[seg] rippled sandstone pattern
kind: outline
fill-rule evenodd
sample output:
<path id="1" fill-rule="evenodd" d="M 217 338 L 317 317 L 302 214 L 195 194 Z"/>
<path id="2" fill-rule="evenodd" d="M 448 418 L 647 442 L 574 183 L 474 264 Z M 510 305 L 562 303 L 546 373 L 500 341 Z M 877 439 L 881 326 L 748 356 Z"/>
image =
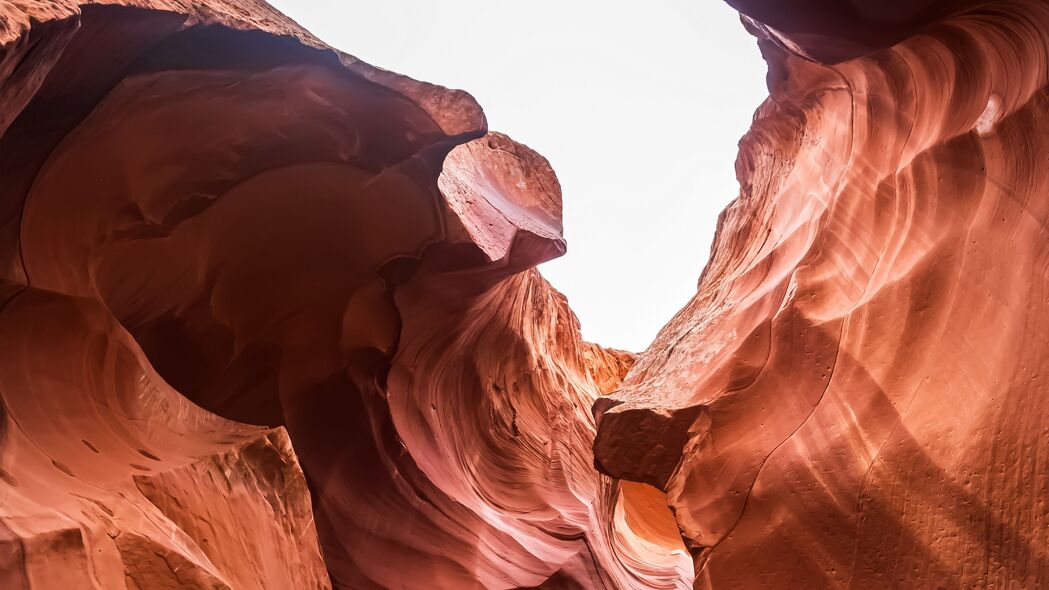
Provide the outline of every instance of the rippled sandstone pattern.
<path id="1" fill-rule="evenodd" d="M 400 77 L 331 50 L 261 2 L 133 0 L 82 4 L 54 1 L 0 3 L 0 395 L 3 401 L 0 460 L 0 586 L 7 588 L 685 588 L 691 584 L 691 564 L 661 491 L 604 477 L 593 468 L 594 400 L 619 384 L 634 356 L 583 342 L 567 303 L 533 268 L 562 251 L 559 185 L 548 163 L 529 149 L 487 129 L 482 112 L 469 95 Z"/>
<path id="2" fill-rule="evenodd" d="M 736 163 L 742 194 L 725 212 L 697 294 L 635 362 L 621 389 L 598 402 L 597 462 L 606 473 L 665 488 L 696 564 L 696 588 L 1034 588 L 1049 585 L 1049 467 L 1049 416 L 1047 334 L 1049 181 L 1049 97 L 1047 93 L 1049 5 L 1034 1 L 964 2 L 838 2 L 802 0 L 776 2 L 736 0 L 769 65 L 770 98 L 759 108 Z"/>
<path id="3" fill-rule="evenodd" d="M 1046 365 L 1049 143 L 1049 6 L 1039 1 L 732 0 L 768 62 L 770 94 L 739 148 L 740 197 L 725 211 L 697 295 L 638 357 L 584 342 L 566 302 L 533 268 L 564 251 L 558 182 L 544 158 L 488 128 L 470 95 L 400 77 L 331 50 L 262 2 L 221 0 L 0 1 L 0 588 L 887 588 L 1049 586 Z"/>

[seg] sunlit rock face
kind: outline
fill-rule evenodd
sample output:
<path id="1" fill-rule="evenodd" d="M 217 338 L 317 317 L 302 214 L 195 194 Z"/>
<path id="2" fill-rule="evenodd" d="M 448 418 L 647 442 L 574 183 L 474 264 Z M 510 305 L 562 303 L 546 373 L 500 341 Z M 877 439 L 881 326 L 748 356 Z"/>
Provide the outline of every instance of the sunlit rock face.
<path id="1" fill-rule="evenodd" d="M 1046 90 L 1049 5 L 1036 1 L 966 2 L 737 1 L 768 62 L 770 97 L 759 109 L 736 162 L 742 194 L 725 212 L 697 294 L 635 362 L 620 390 L 599 401 L 595 459 L 606 473 L 663 487 L 696 563 L 696 588 L 1034 588 L 1049 585 L 1049 509 L 1046 502 L 1049 419 L 1047 332 L 1049 179 L 1049 95 Z"/>
<path id="2" fill-rule="evenodd" d="M 560 187 L 546 159 L 500 134 L 488 133 L 481 110 L 467 94 L 402 78 L 333 51 L 261 2 L 89 2 L 0 3 L 0 395 L 3 405 L 0 451 L 0 586 L 7 588 L 449 588 L 688 588 L 693 566 L 661 490 L 610 478 L 594 469 L 595 400 L 619 386 L 634 356 L 584 342 L 566 302 L 533 268 L 562 252 Z"/>
<path id="3" fill-rule="evenodd" d="M 488 127 L 471 96 L 377 69 L 331 49 L 261 2 L 141 0 L 82 4 L 53 0 L 0 6 L 0 588 L 674 589 L 725 588 L 1041 587 L 1049 585 L 1046 372 L 1049 151 L 1049 6 L 1040 1 L 734 1 L 767 61 L 770 95 L 739 148 L 740 197 L 725 212 L 697 294 L 640 356 L 585 343 L 566 301 L 534 269 L 563 251 L 560 186 L 546 159 Z"/>

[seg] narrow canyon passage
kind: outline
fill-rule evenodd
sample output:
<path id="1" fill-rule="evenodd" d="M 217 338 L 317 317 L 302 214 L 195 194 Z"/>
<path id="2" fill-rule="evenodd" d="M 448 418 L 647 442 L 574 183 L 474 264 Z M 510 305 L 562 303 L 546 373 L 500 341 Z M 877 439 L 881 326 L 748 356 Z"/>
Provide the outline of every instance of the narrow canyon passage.
<path id="1" fill-rule="evenodd" d="M 331 49 L 263 2 L 142 0 L 131 5 L 52 0 L 28 5 L 0 2 L 0 585 L 6 588 L 548 588 L 731 588 L 1038 587 L 1047 583 L 1045 333 L 1049 52 L 1049 7 L 1033 0 L 927 1 L 917 8 L 869 2 L 733 2 L 768 63 L 769 99 L 759 108 L 736 161 L 741 193 L 726 211 L 696 295 L 638 356 L 584 341 L 568 302 L 534 268 L 563 253 L 560 182 L 542 155 L 489 128 L 471 96 L 381 70 Z"/>

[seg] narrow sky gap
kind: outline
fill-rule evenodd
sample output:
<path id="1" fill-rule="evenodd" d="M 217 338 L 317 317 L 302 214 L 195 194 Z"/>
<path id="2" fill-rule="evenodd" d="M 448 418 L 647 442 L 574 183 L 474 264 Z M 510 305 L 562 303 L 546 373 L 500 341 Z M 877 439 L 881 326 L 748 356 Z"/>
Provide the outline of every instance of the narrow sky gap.
<path id="1" fill-rule="evenodd" d="M 742 27 L 737 13 L 724 3 L 707 0 L 666 0 L 658 3 L 537 0 L 526 4 L 481 0 L 396 0 L 365 4 L 328 0 L 272 0 L 272 4 L 333 45 L 372 64 L 420 79 L 470 91 L 484 108 L 491 129 L 501 131 L 548 157 L 562 184 L 567 255 L 540 268 L 555 287 L 565 293 L 581 321 L 584 337 L 603 345 L 637 351 L 646 348 L 658 331 L 695 292 L 696 282 L 709 253 L 718 214 L 739 192 L 733 169 L 738 140 L 748 128 L 754 111 L 766 95 L 765 69 L 754 40 Z"/>

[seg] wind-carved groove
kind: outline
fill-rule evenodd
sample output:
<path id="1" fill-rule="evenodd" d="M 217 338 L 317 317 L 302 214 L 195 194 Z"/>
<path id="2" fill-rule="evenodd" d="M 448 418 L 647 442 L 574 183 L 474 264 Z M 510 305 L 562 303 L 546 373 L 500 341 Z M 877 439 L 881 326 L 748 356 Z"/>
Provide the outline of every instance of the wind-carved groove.
<path id="1" fill-rule="evenodd" d="M 270 7 L 211 0 L 93 4 L 48 0 L 0 8 L 0 146 L 0 451 L 0 533 L 19 554 L 0 580 L 14 587 L 65 588 L 71 578 L 101 587 L 141 584 L 250 588 L 687 588 L 814 587 L 1049 586 L 1049 524 L 1032 517 L 1049 476 L 1029 467 L 1049 440 L 1037 423 L 1048 411 L 1041 376 L 1049 373 L 1044 312 L 1049 134 L 1049 5 L 1035 0 L 929 0 L 917 13 L 876 3 L 734 0 L 768 65 L 769 99 L 759 107 L 736 161 L 742 195 L 724 212 L 696 294 L 639 357 L 584 342 L 567 303 L 534 268 L 563 252 L 560 186 L 543 156 L 488 128 L 482 110 L 467 94 L 404 78 L 335 52 Z"/>
<path id="2" fill-rule="evenodd" d="M 763 469 L 769 458 L 776 453 L 779 448 L 791 440 L 796 433 L 804 427 L 812 416 L 819 410 L 821 402 L 832 384 L 835 370 L 837 366 L 837 356 L 840 349 L 840 335 L 844 325 L 839 332 L 838 346 L 835 350 L 834 359 L 831 364 L 826 384 L 811 409 L 797 426 L 781 441 L 774 446 L 764 457 L 755 471 L 753 479 L 744 495 L 743 504 L 739 514 L 735 521 L 724 534 L 721 539 L 711 546 L 704 556 L 706 561 L 710 557 L 721 543 L 730 536 L 744 516 L 751 496 Z M 701 569 L 703 564 L 697 564 Z"/>
<path id="3" fill-rule="evenodd" d="M 1041 415 L 1046 403 L 1030 375 L 1044 375 L 1043 313 L 1045 234 L 1049 211 L 1037 203 L 1049 181 L 1041 161 L 1048 152 L 1044 91 L 1049 73 L 1049 6 L 1025 0 L 932 2 L 920 18 L 897 14 L 891 28 L 869 16 L 825 6 L 818 23 L 805 14 L 813 5 L 799 0 L 776 6 L 744 0 L 735 3 L 756 35 L 769 67 L 770 100 L 758 110 L 751 133 L 742 141 L 736 172 L 748 193 L 725 212 L 697 296 L 671 321 L 609 401 L 603 401 L 597 441 L 659 440 L 624 418 L 637 413 L 722 408 L 709 430 L 694 433 L 684 447 L 702 452 L 686 458 L 665 485 L 680 531 L 696 552 L 697 588 L 777 587 L 786 580 L 799 587 L 973 586 L 1045 584 L 1049 571 L 1029 564 L 1049 535 L 1040 523 L 1021 536 L 1009 527 L 1034 500 L 1031 486 L 1017 487 L 1001 457 L 1020 456 L 1047 443 L 1044 436 L 999 424 L 999 414 Z M 763 364 L 761 386 L 718 397 L 728 378 L 752 367 L 754 352 L 733 345 L 711 365 L 708 358 L 745 329 L 779 313 L 769 300 L 790 268 L 804 268 L 804 285 L 791 304 L 807 317 L 843 323 L 820 347 L 805 348 L 803 336 L 821 327 L 774 323 L 771 337 L 795 363 Z M 816 403 L 795 423 L 796 389 L 805 386 L 804 360 L 833 346 L 834 368 Z M 616 465 L 620 474 L 635 470 L 607 456 L 617 446 L 598 444 L 598 466 Z M 781 428 L 793 426 L 766 449 L 768 425 Z M 1008 536 L 1010 543 L 995 545 L 984 526 Z M 806 244 L 818 244 L 809 257 L 797 252 Z M 773 386 L 785 395 L 762 397 Z M 751 480 L 748 459 L 758 460 Z M 760 503 L 754 495 L 761 477 Z"/>

